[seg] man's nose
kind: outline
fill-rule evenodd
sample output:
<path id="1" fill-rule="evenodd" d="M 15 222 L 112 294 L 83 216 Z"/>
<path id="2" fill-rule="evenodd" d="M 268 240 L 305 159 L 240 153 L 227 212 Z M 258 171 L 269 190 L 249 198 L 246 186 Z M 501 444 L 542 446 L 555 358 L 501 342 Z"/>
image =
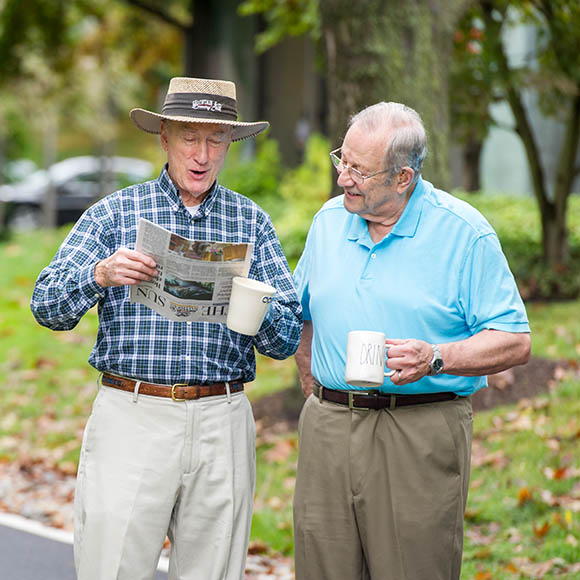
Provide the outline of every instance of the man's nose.
<path id="1" fill-rule="evenodd" d="M 337 183 L 340 187 L 351 185 L 354 183 L 349 171 L 346 168 L 338 174 Z"/>
<path id="2" fill-rule="evenodd" d="M 206 164 L 209 158 L 208 149 L 208 144 L 204 141 L 200 141 L 193 150 L 192 155 L 195 160 L 196 161 L 201 164 Z"/>

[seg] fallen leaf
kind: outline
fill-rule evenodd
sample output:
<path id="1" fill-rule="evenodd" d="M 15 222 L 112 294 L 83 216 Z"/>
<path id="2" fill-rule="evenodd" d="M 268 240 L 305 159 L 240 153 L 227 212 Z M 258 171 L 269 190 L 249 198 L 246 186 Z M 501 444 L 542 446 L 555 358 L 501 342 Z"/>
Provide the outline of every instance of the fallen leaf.
<path id="1" fill-rule="evenodd" d="M 572 534 L 568 534 L 566 538 L 566 543 L 572 546 L 573 547 L 577 547 L 579 543 L 577 539 Z"/>
<path id="2" fill-rule="evenodd" d="M 535 536 L 539 538 L 541 538 L 545 537 L 549 530 L 551 526 L 550 526 L 549 522 L 545 522 L 542 526 L 538 528 L 534 521 L 533 526 L 533 531 Z"/>
<path id="3" fill-rule="evenodd" d="M 264 554 L 268 552 L 268 546 L 261 540 L 254 540 L 249 543 L 248 550 L 248 554 L 253 555 L 260 554 Z"/>
<path id="4" fill-rule="evenodd" d="M 526 503 L 532 500 L 532 494 L 528 487 L 523 487 L 525 488 L 521 488 L 518 492 L 518 504 L 520 507 Z"/>
<path id="5" fill-rule="evenodd" d="M 291 439 L 280 439 L 272 448 L 265 452 L 264 456 L 267 461 L 271 463 L 285 463 L 295 448 L 295 441 Z"/>

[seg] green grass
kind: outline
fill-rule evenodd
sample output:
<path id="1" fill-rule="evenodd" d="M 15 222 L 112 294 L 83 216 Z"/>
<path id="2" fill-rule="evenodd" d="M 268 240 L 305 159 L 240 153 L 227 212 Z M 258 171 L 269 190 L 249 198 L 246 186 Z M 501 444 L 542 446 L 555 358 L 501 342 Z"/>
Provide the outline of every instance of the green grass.
<path id="1" fill-rule="evenodd" d="M 526 305 L 532 332 L 532 355 L 556 359 L 580 360 L 580 299 L 574 301 L 558 303 L 531 303 Z"/>
<path id="2" fill-rule="evenodd" d="M 463 580 L 532 578 L 533 565 L 556 559 L 545 579 L 579 577 L 580 571 L 568 576 L 563 567 L 580 561 L 580 477 L 575 470 L 580 470 L 580 379 L 570 375 L 543 397 L 543 404 L 520 409 L 514 406 L 478 413 L 475 418 L 474 463 L 467 514 Z M 81 436 L 94 397 L 96 373 L 86 362 L 94 340 L 97 321 L 94 309 L 71 331 L 54 333 L 37 325 L 29 310 L 30 295 L 37 275 L 48 262 L 66 233 L 66 228 L 56 232 L 39 231 L 19 234 L 0 245 L 3 274 L 0 286 L 0 461 L 36 459 L 72 472 L 76 467 Z M 259 433 L 255 515 L 251 540 L 263 542 L 271 551 L 289 554 L 293 552 L 291 508 L 297 457 L 297 434 Z M 533 355 L 578 362 L 580 347 L 580 301 L 559 303 L 532 303 L 527 306 L 533 333 Z M 248 394 L 254 400 L 295 383 L 294 361 L 274 361 L 258 356 L 258 379 L 249 385 Z M 550 473 L 564 476 L 550 478 Z"/>
<path id="3" fill-rule="evenodd" d="M 556 389 L 531 403 L 491 410 L 475 415 L 472 478 L 466 520 L 466 538 L 462 578 L 513 579 L 523 577 L 541 577 L 523 574 L 556 557 L 562 560 L 560 568 L 555 561 L 551 572 L 541 578 L 579 578 L 580 570 L 565 572 L 565 566 L 580 562 L 580 457 L 578 453 L 580 438 L 580 380 L 570 374 Z"/>

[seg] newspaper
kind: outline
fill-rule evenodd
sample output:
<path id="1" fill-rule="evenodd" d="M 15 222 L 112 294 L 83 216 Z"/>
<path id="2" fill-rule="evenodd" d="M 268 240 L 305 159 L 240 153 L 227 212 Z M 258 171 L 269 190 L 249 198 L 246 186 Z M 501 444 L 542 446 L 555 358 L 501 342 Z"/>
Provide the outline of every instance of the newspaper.
<path id="1" fill-rule="evenodd" d="M 190 240 L 177 235 L 141 217 L 138 227 L 136 249 L 152 257 L 157 263 L 158 276 L 154 279 L 131 286 L 130 298 L 132 302 L 137 302 L 145 305 L 171 320 L 178 321 L 203 321 L 225 323 L 232 287 L 232 278 L 236 276 L 247 277 L 254 244 L 234 244 L 218 242 Z"/>

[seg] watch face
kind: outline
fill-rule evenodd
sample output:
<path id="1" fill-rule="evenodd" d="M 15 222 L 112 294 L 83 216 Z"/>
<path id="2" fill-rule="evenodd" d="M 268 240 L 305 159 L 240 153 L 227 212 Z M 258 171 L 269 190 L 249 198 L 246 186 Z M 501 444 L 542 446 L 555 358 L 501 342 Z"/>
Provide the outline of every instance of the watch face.
<path id="1" fill-rule="evenodd" d="M 432 364 L 432 368 L 434 372 L 439 372 L 443 367 L 443 362 L 441 358 L 437 358 L 433 360 Z"/>

